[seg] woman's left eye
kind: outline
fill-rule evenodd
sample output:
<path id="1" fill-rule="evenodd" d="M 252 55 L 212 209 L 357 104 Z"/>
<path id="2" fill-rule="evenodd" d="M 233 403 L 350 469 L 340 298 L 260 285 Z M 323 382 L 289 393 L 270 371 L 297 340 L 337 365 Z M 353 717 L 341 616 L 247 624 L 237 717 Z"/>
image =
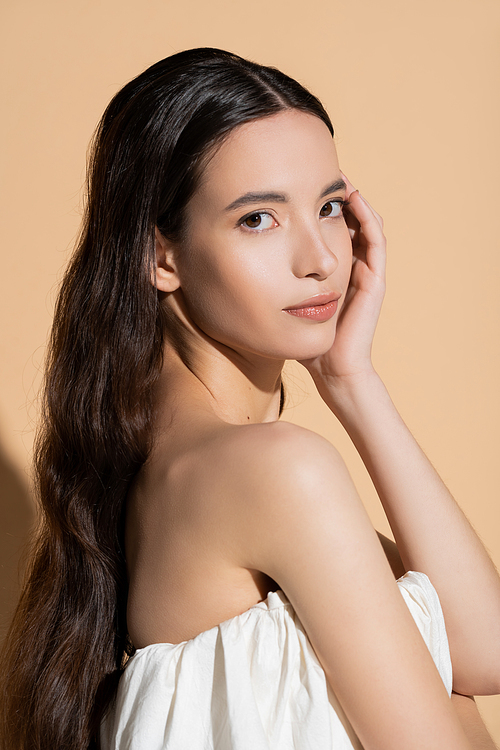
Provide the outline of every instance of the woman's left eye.
<path id="1" fill-rule="evenodd" d="M 240 225 L 250 229 L 254 229 L 259 231 L 269 229 L 273 227 L 275 223 L 275 219 L 271 214 L 264 212 L 257 212 L 244 216 L 240 221 Z"/>
<path id="2" fill-rule="evenodd" d="M 347 201 L 339 199 L 331 200 L 324 204 L 320 210 L 320 216 L 325 217 L 334 218 L 339 217 L 343 215 L 343 208 L 347 205 Z"/>

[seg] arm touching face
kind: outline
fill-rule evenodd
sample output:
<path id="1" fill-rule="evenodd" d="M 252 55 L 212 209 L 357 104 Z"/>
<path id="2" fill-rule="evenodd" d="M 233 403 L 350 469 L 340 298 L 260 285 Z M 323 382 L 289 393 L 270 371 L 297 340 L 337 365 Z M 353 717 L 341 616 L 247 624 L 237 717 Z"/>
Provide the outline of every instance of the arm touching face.
<path id="1" fill-rule="evenodd" d="M 394 581 L 394 577 L 378 539 L 342 460 L 333 447 L 321 437 L 293 425 L 275 423 L 258 426 L 242 447 L 235 443 L 232 448 L 233 480 L 240 489 L 238 502 L 229 510 L 235 554 L 241 566 L 263 571 L 277 581 L 291 602 L 308 635 L 335 693 L 366 750 L 459 750 L 471 747 L 461 727 L 437 670 Z"/>
<path id="2" fill-rule="evenodd" d="M 453 668 L 453 688 L 463 694 L 494 694 L 500 692 L 500 578 L 479 538 L 404 423 L 371 361 L 371 343 L 384 292 L 385 246 L 382 219 L 347 181 L 350 202 L 348 220 L 353 227 L 353 270 L 345 302 L 339 318 L 335 340 L 329 351 L 313 360 L 303 363 L 311 373 L 322 398 L 345 428 L 370 474 L 389 522 L 405 567 L 428 575 L 438 593 L 445 618 Z"/>

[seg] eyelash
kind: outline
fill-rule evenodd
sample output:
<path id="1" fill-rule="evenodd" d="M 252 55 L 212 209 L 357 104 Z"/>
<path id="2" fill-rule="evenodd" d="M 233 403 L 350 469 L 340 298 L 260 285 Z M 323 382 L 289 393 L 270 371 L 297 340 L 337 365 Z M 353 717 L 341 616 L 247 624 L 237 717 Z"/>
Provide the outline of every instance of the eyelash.
<path id="1" fill-rule="evenodd" d="M 254 211 L 243 216 L 238 222 L 238 226 L 243 226 L 245 222 L 249 219 L 253 217 L 262 216 L 270 216 L 274 218 L 270 212 L 264 211 Z M 326 202 L 322 205 L 321 210 L 330 203 L 333 204 L 335 203 L 340 205 L 342 212 L 340 215 L 332 217 L 331 218 L 342 218 L 344 210 L 346 209 L 350 202 L 348 200 L 338 199 L 333 199 Z M 259 232 L 266 231 L 258 228 L 259 227 L 248 227 L 244 227 L 250 231 L 255 231 Z M 330 218 L 327 214 L 324 218 Z"/>

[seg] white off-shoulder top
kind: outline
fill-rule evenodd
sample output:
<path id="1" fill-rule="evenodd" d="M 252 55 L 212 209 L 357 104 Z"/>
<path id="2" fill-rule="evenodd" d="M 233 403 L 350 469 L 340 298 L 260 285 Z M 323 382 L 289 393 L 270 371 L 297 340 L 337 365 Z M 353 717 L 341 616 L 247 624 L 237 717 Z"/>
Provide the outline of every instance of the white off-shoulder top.
<path id="1" fill-rule="evenodd" d="M 282 591 L 276 591 L 244 613 L 230 619 L 190 640 L 178 644 L 158 643 L 139 649 L 129 661 L 120 680 L 115 702 L 102 723 L 101 732 L 102 750 L 349 750 L 362 748 L 326 681 L 325 675 L 305 632 L 290 603 Z M 451 694 L 452 671 L 445 625 L 438 595 L 426 575 L 410 571 L 397 581 L 399 589 L 429 649 L 447 690 Z"/>

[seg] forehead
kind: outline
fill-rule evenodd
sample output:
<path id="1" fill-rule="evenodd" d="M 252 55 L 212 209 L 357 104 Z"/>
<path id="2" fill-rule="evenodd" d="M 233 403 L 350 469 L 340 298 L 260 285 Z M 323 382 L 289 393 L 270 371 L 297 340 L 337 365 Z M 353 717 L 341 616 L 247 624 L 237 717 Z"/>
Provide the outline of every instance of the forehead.
<path id="1" fill-rule="evenodd" d="M 227 202 L 248 191 L 285 191 L 289 193 L 317 193 L 340 175 L 336 151 L 333 139 L 326 125 L 318 117 L 295 110 L 288 110 L 278 114 L 246 123 L 236 128 L 217 150 L 206 166 L 198 192 L 205 199 Z"/>

